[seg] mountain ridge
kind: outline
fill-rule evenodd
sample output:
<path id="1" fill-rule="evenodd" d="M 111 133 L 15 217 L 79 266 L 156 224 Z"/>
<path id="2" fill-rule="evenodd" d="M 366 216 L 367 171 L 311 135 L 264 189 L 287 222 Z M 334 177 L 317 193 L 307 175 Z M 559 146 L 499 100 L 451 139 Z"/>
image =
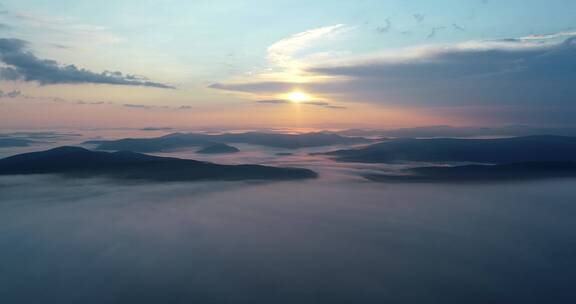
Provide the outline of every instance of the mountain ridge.
<path id="1" fill-rule="evenodd" d="M 380 182 L 453 182 L 459 183 L 472 182 L 516 181 L 523 180 L 532 180 L 556 178 L 576 178 L 576 162 L 524 162 L 522 163 L 515 163 L 495 165 L 470 165 L 447 167 L 434 166 L 413 168 L 402 171 L 407 174 L 401 175 L 367 174 L 364 177 L 370 180 Z"/>
<path id="2" fill-rule="evenodd" d="M 531 136 L 490 139 L 472 139 L 442 138 L 420 139 L 409 138 L 391 139 L 375 144 L 356 149 L 340 150 L 329 152 L 324 154 L 335 157 L 339 161 L 355 162 L 378 163 L 411 161 L 434 162 L 471 162 L 500 164 L 505 163 L 537 161 L 576 161 L 576 137 L 548 135 L 534 135 Z"/>
<path id="3" fill-rule="evenodd" d="M 128 150 L 136 152 L 156 152 L 167 151 L 182 148 L 205 146 L 210 144 L 221 143 L 225 144 L 236 143 L 250 144 L 277 148 L 294 149 L 342 144 L 349 144 L 368 143 L 372 141 L 361 137 L 348 137 L 324 132 L 297 134 L 269 133 L 253 132 L 246 132 L 244 133 L 227 133 L 214 135 L 194 133 L 172 133 L 160 137 L 144 138 L 127 138 L 116 140 L 98 140 L 84 142 L 87 144 L 95 144 L 97 150 Z"/>
<path id="4" fill-rule="evenodd" d="M 160 181 L 229 180 L 283 180 L 317 178 L 317 173 L 307 169 L 274 167 L 258 165 L 223 165 L 193 160 L 154 156 L 127 151 L 111 152 L 93 151 L 83 148 L 65 146 L 43 151 L 20 154 L 2 159 L 0 159 L 0 175 L 51 174 L 62 174 L 80 177 L 89 177 L 98 176 L 125 179 Z"/>

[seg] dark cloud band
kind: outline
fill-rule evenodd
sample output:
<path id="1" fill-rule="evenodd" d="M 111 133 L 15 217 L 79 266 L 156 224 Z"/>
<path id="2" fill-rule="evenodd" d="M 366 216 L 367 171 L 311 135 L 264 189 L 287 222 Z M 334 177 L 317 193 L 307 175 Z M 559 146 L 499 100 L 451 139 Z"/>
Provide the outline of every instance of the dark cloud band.
<path id="1" fill-rule="evenodd" d="M 576 37 L 571 37 L 563 41 L 536 43 L 519 39 L 479 42 L 477 48 L 473 45 L 423 49 L 419 51 L 420 55 L 409 58 L 401 55 L 397 58 L 374 58 L 370 61 L 350 62 L 337 66 L 318 66 L 308 69 L 309 74 L 338 81 L 309 82 L 298 86 L 302 89 L 314 93 L 333 96 L 343 101 L 378 104 L 390 107 L 410 108 L 440 115 L 445 114 L 456 117 L 473 117 L 482 121 L 496 120 L 501 123 L 523 123 L 530 117 L 538 117 L 538 123 L 557 123 L 565 117 L 576 114 L 574 102 L 576 98 Z M 269 82 L 219 83 L 209 86 L 215 89 L 263 94 L 281 93 L 294 86 L 291 82 Z M 478 109 L 492 109 L 489 113 Z"/>
<path id="2" fill-rule="evenodd" d="M 93 72 L 85 69 L 79 68 L 74 65 L 63 65 L 53 60 L 43 59 L 36 57 L 30 50 L 26 41 L 18 39 L 10 39 L 0 38 L 0 60 L 4 65 L 0 70 L 0 79 L 4 80 L 17 81 L 37 82 L 42 85 L 63 84 L 81 84 L 85 83 L 133 86 L 141 86 L 168 89 L 173 89 L 174 87 L 170 85 L 151 81 L 141 76 L 130 75 L 126 75 L 120 72 L 113 72 L 107 71 L 100 73 Z"/>

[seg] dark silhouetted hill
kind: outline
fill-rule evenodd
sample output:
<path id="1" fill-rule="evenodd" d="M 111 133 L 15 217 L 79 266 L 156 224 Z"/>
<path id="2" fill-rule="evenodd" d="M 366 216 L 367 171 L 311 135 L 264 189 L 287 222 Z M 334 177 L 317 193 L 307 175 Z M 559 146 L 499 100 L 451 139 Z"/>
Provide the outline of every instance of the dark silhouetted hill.
<path id="1" fill-rule="evenodd" d="M 215 143 L 240 143 L 258 145 L 277 148 L 284 148 L 293 149 L 345 144 L 367 143 L 371 141 L 365 138 L 353 137 L 346 137 L 335 134 L 323 133 L 289 134 L 248 132 L 246 133 L 230 133 L 214 135 L 190 133 L 175 133 L 160 137 L 150 138 L 131 138 L 107 141 L 90 141 L 85 143 L 92 144 L 96 144 L 98 150 L 146 152 L 155 152 L 175 150 L 175 149 L 193 147 L 201 147 Z"/>
<path id="2" fill-rule="evenodd" d="M 440 162 L 472 162 L 501 164 L 505 163 L 546 161 L 576 161 L 576 137 L 554 136 L 529 136 L 523 137 L 492 139 L 453 139 L 449 138 L 427 139 L 395 139 L 357 149 L 333 151 L 326 154 L 335 156 L 337 160 L 355 162 L 379 163 L 409 161 Z"/>
<path id="3" fill-rule="evenodd" d="M 428 126 L 407 128 L 379 130 L 363 129 L 352 129 L 337 131 L 333 133 L 337 134 L 351 136 L 374 136 L 383 137 L 406 138 L 427 138 L 450 137 L 509 137 L 522 136 L 543 135 L 576 136 L 576 128 L 572 127 L 540 127 L 516 125 L 497 127 L 460 127 L 441 125 L 436 126 Z"/>
<path id="4" fill-rule="evenodd" d="M 528 180 L 552 178 L 559 178 L 576 177 L 576 162 L 527 162 L 525 163 L 517 163 L 497 165 L 472 165 L 449 167 L 420 167 L 407 170 L 407 175 L 368 175 L 365 177 L 373 181 L 386 182 L 470 182 L 520 180 Z"/>
<path id="5" fill-rule="evenodd" d="M 295 168 L 281 168 L 257 165 L 222 165 L 192 160 L 153 156 L 131 152 L 122 151 L 113 153 L 92 151 L 76 147 L 60 147 L 50 150 L 16 155 L 0 160 L 0 175 L 41 174 L 66 174 L 81 177 L 88 177 L 99 176 L 126 179 L 132 179 L 158 181 L 185 181 L 208 180 L 282 180 L 314 178 L 318 175 L 311 170 Z"/>
<path id="6" fill-rule="evenodd" d="M 236 153 L 241 151 L 235 147 L 225 144 L 219 143 L 215 143 L 217 144 L 210 145 L 204 148 L 197 151 L 196 153 L 203 154 L 223 154 Z"/>

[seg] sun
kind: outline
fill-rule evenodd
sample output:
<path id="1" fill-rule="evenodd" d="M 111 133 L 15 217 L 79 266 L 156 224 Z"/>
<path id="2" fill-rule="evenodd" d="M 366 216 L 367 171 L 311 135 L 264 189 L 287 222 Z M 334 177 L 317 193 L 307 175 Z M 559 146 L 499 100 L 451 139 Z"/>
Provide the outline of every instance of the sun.
<path id="1" fill-rule="evenodd" d="M 304 102 L 310 100 L 310 96 L 307 94 L 300 91 L 294 91 L 289 93 L 288 92 L 287 99 L 290 101 L 294 103 L 299 103 Z"/>

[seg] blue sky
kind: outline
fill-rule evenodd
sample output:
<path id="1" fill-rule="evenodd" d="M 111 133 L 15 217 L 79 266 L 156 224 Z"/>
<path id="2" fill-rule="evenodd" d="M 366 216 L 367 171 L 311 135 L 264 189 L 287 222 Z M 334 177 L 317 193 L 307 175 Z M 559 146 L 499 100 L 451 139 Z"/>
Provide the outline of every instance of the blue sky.
<path id="1" fill-rule="evenodd" d="M 226 76 L 226 64 L 233 65 L 235 71 L 245 71 L 265 64 L 266 48 L 282 38 L 311 29 L 337 24 L 344 24 L 357 27 L 355 44 L 336 46 L 341 49 L 359 52 L 431 42 L 426 38 L 432 27 L 458 25 L 466 31 L 444 30 L 431 41 L 435 43 L 477 39 L 494 39 L 562 31 L 574 27 L 573 17 L 576 12 L 576 1 L 485 1 L 480 0 L 460 1 L 228 1 L 74 1 L 70 0 L 50 1 L 19 0 L 15 1 L 3 1 L 4 9 L 35 18 L 62 22 L 62 30 L 66 30 L 66 24 L 82 25 L 95 28 L 102 27 L 101 31 L 119 40 L 111 49 L 108 45 L 92 46 L 109 54 L 103 54 L 102 62 L 75 62 L 79 64 L 105 68 L 108 61 L 115 66 L 131 68 L 142 63 L 151 64 L 150 68 L 167 65 L 177 69 L 161 76 L 170 80 L 187 83 L 202 81 L 206 78 Z M 42 26 L 20 20 L 7 35 L 32 41 L 46 41 L 45 35 L 58 36 Z M 386 25 L 386 18 L 392 23 L 388 35 L 374 35 L 373 29 Z M 64 62 L 72 54 L 52 50 L 43 50 Z M 421 14 L 425 17 L 421 23 L 415 22 L 414 14 Z M 82 43 L 82 36 L 73 38 L 78 39 L 68 43 Z M 126 60 L 125 56 L 135 56 L 135 60 Z M 48 46 L 38 45 L 39 51 Z"/>
<path id="2" fill-rule="evenodd" d="M 216 110 L 227 105 L 241 107 L 242 102 L 281 97 L 284 92 L 235 91 L 210 88 L 211 84 L 245 83 L 277 81 L 307 82 L 315 81 L 285 67 L 274 66 L 270 59 L 270 48 L 299 34 L 337 27 L 335 31 L 299 42 L 290 59 L 298 62 L 298 69 L 305 70 L 316 64 L 334 64 L 335 60 L 352 62 L 381 53 L 400 55 L 408 49 L 434 46 L 442 48 L 473 41 L 487 41 L 576 31 L 576 2 L 564 0 L 547 1 L 485 0 L 450 1 L 295 1 L 225 0 L 217 1 L 130 1 L 72 1 L 2 0 L 1 37 L 20 39 L 29 43 L 26 49 L 38 58 L 55 60 L 60 64 L 71 64 L 95 73 L 106 71 L 120 71 L 125 74 L 146 76 L 151 81 L 177 87 L 173 90 L 128 87 L 125 92 L 111 86 L 83 88 L 86 84 L 78 84 L 66 92 L 30 83 L 6 82 L 1 87 L 4 91 L 19 90 L 29 92 L 36 97 L 48 96 L 66 99 L 99 100 L 106 97 L 111 103 L 138 102 L 152 106 L 190 106 Z M 310 93 L 317 99 L 342 104 L 383 104 L 357 98 L 349 94 L 338 96 L 332 92 Z M 397 99 L 388 104 L 399 104 Z"/>

